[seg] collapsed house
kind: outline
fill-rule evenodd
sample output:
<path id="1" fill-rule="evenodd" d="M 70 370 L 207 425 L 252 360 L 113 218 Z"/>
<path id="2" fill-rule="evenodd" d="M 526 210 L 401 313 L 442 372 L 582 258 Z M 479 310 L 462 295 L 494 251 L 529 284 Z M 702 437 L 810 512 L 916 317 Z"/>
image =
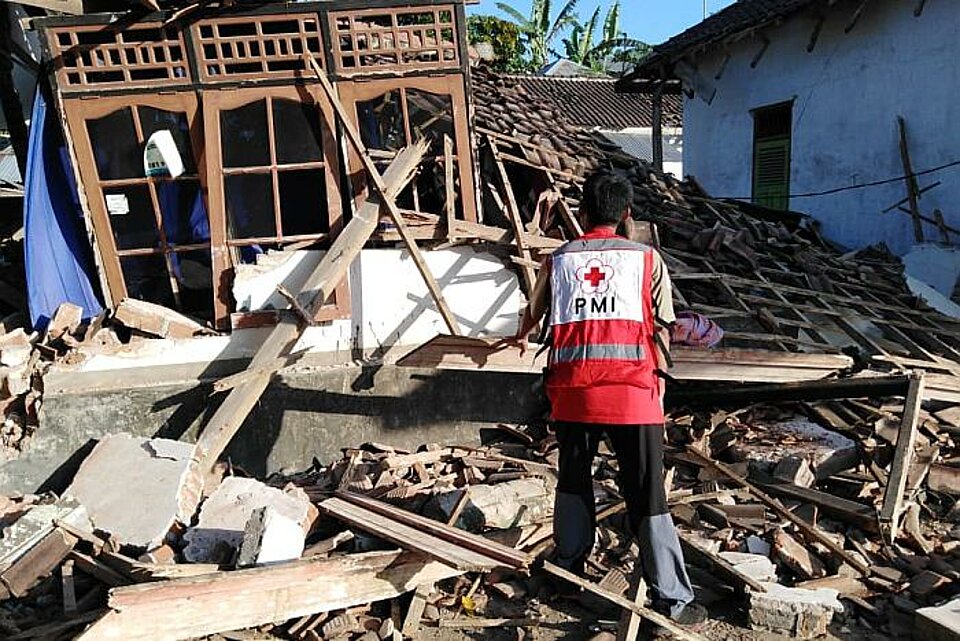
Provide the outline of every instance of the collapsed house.
<path id="1" fill-rule="evenodd" d="M 629 177 L 636 191 L 629 236 L 660 247 L 673 276 L 677 309 L 706 315 L 723 328 L 723 341 L 709 349 L 681 344 L 673 350 L 666 487 L 701 600 L 745 606 L 747 626 L 810 638 L 840 624 L 863 635 L 957 634 L 957 537 L 960 323 L 928 309 L 905 288 L 901 264 L 880 250 L 839 253 L 806 216 L 710 198 L 693 180 L 679 182 L 583 128 L 516 80 L 467 66 L 462 4 L 382 7 L 345 2 L 194 9 L 162 16 L 98 15 L 37 20 L 53 63 L 49 118 L 62 117 L 86 221 L 104 312 L 57 303 L 42 334 L 8 327 L 0 342 L 9 417 L 4 429 L 0 554 L 4 633 L 13 638 L 192 638 L 241 630 L 293 639 L 399 638 L 435 627 L 451 635 L 490 628 L 543 629 L 559 624 L 556 611 L 538 601 L 542 582 L 533 567 L 549 554 L 557 452 L 537 393 L 543 357 L 490 348 L 491 337 L 513 332 L 542 257 L 580 232 L 576 197 L 586 171 L 603 167 Z M 684 639 L 704 638 L 659 620 L 636 591 L 637 549 L 621 525 L 615 463 L 604 455 L 596 479 L 600 539 L 581 585 L 625 611 L 621 635 L 649 617 Z M 143 158 L 152 140 L 160 152 L 156 177 Z M 703 634 L 714 639 L 730 631 L 721 620 Z M 605 615 L 587 611 L 578 616 L 601 627 Z"/>

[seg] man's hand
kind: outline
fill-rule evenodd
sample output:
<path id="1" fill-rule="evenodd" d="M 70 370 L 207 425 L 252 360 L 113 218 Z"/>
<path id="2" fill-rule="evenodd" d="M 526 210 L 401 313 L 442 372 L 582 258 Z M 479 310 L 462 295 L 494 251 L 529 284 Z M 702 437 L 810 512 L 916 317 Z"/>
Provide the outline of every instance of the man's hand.
<path id="1" fill-rule="evenodd" d="M 495 342 L 492 346 L 493 349 L 498 351 L 507 348 L 514 347 L 519 349 L 521 357 L 524 356 L 528 348 L 528 341 L 526 336 L 516 336 L 512 337 L 507 337 Z"/>

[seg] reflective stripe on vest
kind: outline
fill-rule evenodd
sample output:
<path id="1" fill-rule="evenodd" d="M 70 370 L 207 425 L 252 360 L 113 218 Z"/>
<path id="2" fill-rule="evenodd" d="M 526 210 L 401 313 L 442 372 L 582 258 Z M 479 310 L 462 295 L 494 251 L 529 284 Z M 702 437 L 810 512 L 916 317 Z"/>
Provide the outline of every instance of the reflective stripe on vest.
<path id="1" fill-rule="evenodd" d="M 567 346 L 554 348 L 552 358 L 554 363 L 564 363 L 593 360 L 632 360 L 639 361 L 645 359 L 645 351 L 642 345 L 634 344 L 588 344 L 590 345 Z"/>

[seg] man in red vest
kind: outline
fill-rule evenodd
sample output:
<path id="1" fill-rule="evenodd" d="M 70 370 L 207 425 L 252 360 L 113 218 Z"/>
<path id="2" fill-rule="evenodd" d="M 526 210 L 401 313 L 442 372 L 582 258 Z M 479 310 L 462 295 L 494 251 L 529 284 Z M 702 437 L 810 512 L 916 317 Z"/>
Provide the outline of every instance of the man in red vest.
<path id="1" fill-rule="evenodd" d="M 591 466 L 601 440 L 606 435 L 620 464 L 619 485 L 627 505 L 630 526 L 639 543 L 643 575 L 651 589 L 654 607 L 681 624 L 695 625 L 706 620 L 706 611 L 695 603 L 675 528 L 667 507 L 663 478 L 664 413 L 662 404 L 663 383 L 656 371 L 664 364 L 669 337 L 668 328 L 675 320 L 669 275 L 657 250 L 618 236 L 615 230 L 630 214 L 633 191 L 630 182 L 616 175 L 597 173 L 585 180 L 580 216 L 590 229 L 581 237 L 565 244 L 553 253 L 541 268 L 531 300 L 514 340 L 525 350 L 525 339 L 548 311 L 551 345 L 546 385 L 560 450 L 558 483 L 554 519 L 556 563 L 579 574 L 594 544 L 596 523 Z"/>

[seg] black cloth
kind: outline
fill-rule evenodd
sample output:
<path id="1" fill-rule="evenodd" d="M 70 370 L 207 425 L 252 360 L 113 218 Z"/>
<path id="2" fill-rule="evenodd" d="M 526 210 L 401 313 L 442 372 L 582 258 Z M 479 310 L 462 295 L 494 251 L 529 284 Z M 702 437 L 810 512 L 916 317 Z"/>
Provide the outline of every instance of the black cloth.
<path id="1" fill-rule="evenodd" d="M 626 502 L 631 525 L 635 528 L 642 517 L 666 514 L 668 510 L 663 481 L 663 450 L 664 428 L 662 424 L 639 425 L 610 425 L 564 422 L 556 422 L 555 427 L 557 439 L 560 447 L 558 492 L 580 496 L 592 515 L 595 511 L 592 478 L 592 463 L 604 434 L 608 437 L 619 464 L 620 471 L 618 484 Z"/>

